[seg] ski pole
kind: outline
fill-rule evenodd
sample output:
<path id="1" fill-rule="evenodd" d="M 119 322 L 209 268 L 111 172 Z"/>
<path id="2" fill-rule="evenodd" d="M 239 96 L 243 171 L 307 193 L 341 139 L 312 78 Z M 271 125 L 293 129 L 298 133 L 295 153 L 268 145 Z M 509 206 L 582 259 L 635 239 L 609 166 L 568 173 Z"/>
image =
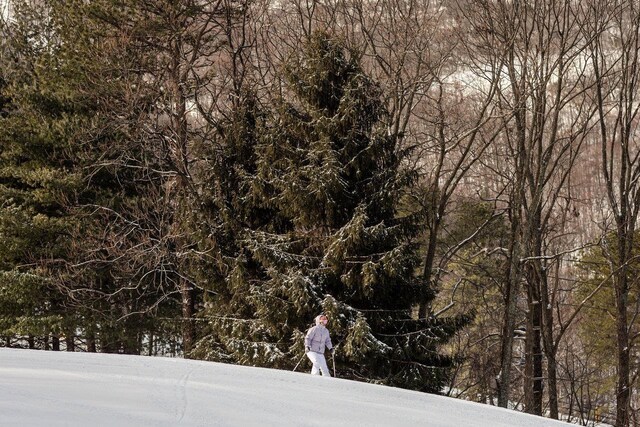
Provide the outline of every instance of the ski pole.
<path id="1" fill-rule="evenodd" d="M 334 378 L 336 377 L 336 373 L 335 358 L 335 348 L 334 351 L 331 352 L 332 356 L 332 359 Z"/>
<path id="2" fill-rule="evenodd" d="M 304 353 L 298 362 L 295 366 L 293 370 L 295 372 L 298 367 L 304 358 L 305 356 L 305 355 Z"/>

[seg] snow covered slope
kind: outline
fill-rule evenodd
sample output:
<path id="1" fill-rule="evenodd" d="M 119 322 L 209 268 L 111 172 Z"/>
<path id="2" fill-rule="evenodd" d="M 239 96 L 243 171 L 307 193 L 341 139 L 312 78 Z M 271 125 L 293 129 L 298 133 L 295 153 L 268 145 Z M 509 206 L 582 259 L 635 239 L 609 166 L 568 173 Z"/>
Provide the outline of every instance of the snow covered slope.
<path id="1" fill-rule="evenodd" d="M 115 355 L 34 351 L 0 348 L 0 425 L 7 426 L 241 426 L 401 426 L 458 427 L 462 426 L 499 427 L 567 426 L 567 424 L 489 406 L 438 396 L 332 378 L 314 377 L 307 374 L 178 359 Z"/>

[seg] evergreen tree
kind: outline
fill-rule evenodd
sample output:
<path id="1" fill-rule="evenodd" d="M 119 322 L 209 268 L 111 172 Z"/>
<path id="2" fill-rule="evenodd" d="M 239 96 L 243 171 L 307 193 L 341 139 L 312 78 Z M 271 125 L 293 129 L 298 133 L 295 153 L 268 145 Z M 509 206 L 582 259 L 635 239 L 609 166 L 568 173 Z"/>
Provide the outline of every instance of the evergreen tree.
<path id="1" fill-rule="evenodd" d="M 225 90 L 219 63 L 232 39 L 236 27 L 245 17 L 249 1 L 201 2 L 164 2 L 129 0 L 115 3 L 107 0 L 91 1 L 89 19 L 96 18 L 104 24 L 105 43 L 112 65 L 101 85 L 114 85 L 114 92 L 101 99 L 104 113 L 112 118 L 113 125 L 106 125 L 118 135 L 113 144 L 121 153 L 107 147 L 108 159 L 121 170 L 114 172 L 135 178 L 130 183 L 139 196 L 116 210 L 120 217 L 113 219 L 118 228 L 111 239 L 120 241 L 116 248 L 122 253 L 112 253 L 106 257 L 127 261 L 129 265 L 123 265 L 129 274 L 124 276 L 133 282 L 123 286 L 129 289 L 158 289 L 163 292 L 161 300 L 181 303 L 181 314 L 175 316 L 174 322 L 182 327 L 182 344 L 185 357 L 189 357 L 197 332 L 194 314 L 200 299 L 200 280 L 205 280 L 198 270 L 198 265 L 208 252 L 200 253 L 194 250 L 201 236 L 199 223 L 194 220 L 192 211 L 200 204 L 192 169 L 197 163 L 191 150 L 199 141 L 210 140 L 217 118 L 199 119 L 208 111 L 215 109 L 221 92 Z M 107 135 L 107 141 L 111 142 L 113 135 Z"/>
<path id="2" fill-rule="evenodd" d="M 583 353 L 584 363 L 592 373 L 589 377 L 592 387 L 610 398 L 603 401 L 612 413 L 614 409 L 616 376 L 616 345 L 615 302 L 616 294 L 614 273 L 619 262 L 618 241 L 614 233 L 610 232 L 583 253 L 578 262 L 578 287 L 572 292 L 576 302 L 584 301 L 585 305 L 580 314 L 581 318 L 575 339 L 577 348 Z M 635 243 L 631 251 L 631 260 L 626 264 L 629 280 L 634 281 L 640 274 L 640 245 Z M 637 286 L 632 286 L 628 296 L 628 315 L 630 319 L 636 319 L 640 302 L 640 293 Z M 637 336 L 640 332 L 640 323 L 636 320 L 629 324 L 630 335 Z M 634 242 L 639 242 L 640 232 L 635 232 Z M 634 341 L 631 348 L 633 352 L 637 352 L 638 346 Z"/>
<path id="3" fill-rule="evenodd" d="M 61 34 L 67 42 L 67 61 L 74 72 L 70 82 L 71 90 L 88 104 L 91 120 L 78 136 L 76 143 L 80 163 L 84 171 L 82 192 L 78 198 L 74 212 L 84 220 L 74 231 L 75 242 L 70 287 L 87 321 L 86 332 L 100 352 L 153 353 L 152 341 L 175 342 L 179 323 L 179 299 L 171 288 L 178 277 L 173 268 L 175 254 L 167 247 L 166 236 L 169 231 L 165 219 L 171 215 L 163 201 L 163 189 L 167 182 L 163 172 L 159 139 L 149 139 L 148 131 L 158 119 L 156 88 L 151 76 L 154 61 L 153 52 L 148 52 L 144 42 L 151 34 L 134 25 L 140 17 L 135 8 L 138 2 L 124 2 L 117 4 L 107 1 L 75 2 L 53 2 Z"/>
<path id="4" fill-rule="evenodd" d="M 198 250 L 209 255 L 209 259 L 198 265 L 202 275 L 198 279 L 210 292 L 205 294 L 205 308 L 199 315 L 213 326 L 197 344 L 193 357 L 235 363 L 252 364 L 252 357 L 242 358 L 243 347 L 257 341 L 262 354 L 280 354 L 278 347 L 266 344 L 259 325 L 252 320 L 252 306 L 246 303 L 244 296 L 252 291 L 248 281 L 243 280 L 243 275 L 233 271 L 235 267 L 244 268 L 238 261 L 246 256 L 244 236 L 248 230 L 271 228 L 276 221 L 277 213 L 261 205 L 253 193 L 252 186 L 257 169 L 256 161 L 257 127 L 263 116 L 252 94 L 238 94 L 237 103 L 220 129 L 219 140 L 204 142 L 196 149 L 203 161 L 197 171 L 197 180 L 201 185 L 199 191 L 202 195 L 203 205 L 201 209 L 194 211 L 195 218 L 193 222 L 201 225 L 199 239 Z M 248 268 L 254 269 L 253 274 L 258 274 L 260 266 L 251 264 Z M 263 361 L 266 365 L 276 360 L 267 358 Z M 230 351 L 235 346 L 239 351 Z M 219 340 L 225 336 L 224 343 Z"/>
<path id="5" fill-rule="evenodd" d="M 89 351 L 139 353 L 152 331 L 173 334 L 172 328 L 156 317 L 176 316 L 176 299 L 162 287 L 162 280 L 153 270 L 171 255 L 151 251 L 162 235 L 154 219 L 163 216 L 156 209 L 161 179 L 149 171 L 158 170 L 151 147 L 139 141 L 139 117 L 146 117 L 153 101 L 145 97 L 143 76 L 129 71 L 141 66 L 140 51 L 133 46 L 137 42 L 104 22 L 106 4 L 50 1 L 33 8 L 26 2 L 15 2 L 15 25 L 11 30 L 7 61 L 3 76 L 7 82 L 4 99 L 10 99 L 0 130 L 0 199 L 3 208 L 0 214 L 0 256 L 4 277 L 0 304 L 6 333 L 12 335 L 44 335 L 48 331 L 63 332 L 69 339 L 67 348 L 73 348 L 72 335 L 83 330 Z M 136 87 L 141 88 L 140 93 L 130 93 Z"/>
<path id="6" fill-rule="evenodd" d="M 291 367 L 303 353 L 303 336 L 312 318 L 321 311 L 329 314 L 331 332 L 338 347 L 337 360 L 343 376 L 425 391 L 440 391 L 453 360 L 437 350 L 468 320 L 464 315 L 450 319 L 417 319 L 411 314 L 418 301 L 432 299 L 436 293 L 415 274 L 419 261 L 416 239 L 421 219 L 415 215 L 398 215 L 398 207 L 404 191 L 416 176 L 402 165 L 403 154 L 393 136 L 387 135 L 381 123 L 385 113 L 378 87 L 360 69 L 357 56 L 324 34 L 314 36 L 299 57 L 294 56 L 286 67 L 289 94 L 279 101 L 274 114 L 261 113 L 256 106 L 245 107 L 227 127 L 222 158 L 229 168 L 211 177 L 218 190 L 212 192 L 212 212 L 225 213 L 218 229 L 228 230 L 222 252 L 227 275 L 220 273 L 204 315 L 210 323 L 210 335 L 199 344 L 200 357 L 259 366 Z"/>
<path id="7" fill-rule="evenodd" d="M 69 247 L 69 232 L 74 226 L 75 219 L 66 210 L 69 200 L 73 200 L 81 184 L 80 174 L 74 168 L 72 137 L 81 124 L 75 103 L 58 77 L 65 71 L 59 60 L 60 44 L 48 8 L 30 7 L 27 3 L 14 2 L 12 25 L 6 29 L 10 37 L 5 42 L 2 69 L 2 114 L 0 118 L 0 240 L 0 313 L 2 333 L 9 335 L 24 335 L 47 336 L 54 333 L 53 348 L 58 349 L 57 335 L 62 332 L 65 317 L 72 318 L 65 303 L 65 298 L 58 285 L 58 275 L 55 271 L 65 257 Z"/>
<path id="8" fill-rule="evenodd" d="M 461 361 L 456 370 L 456 377 L 452 384 L 463 398 L 485 403 L 496 399 L 495 379 L 500 369 L 500 348 L 501 312 L 494 308 L 500 306 L 504 300 L 503 285 L 507 268 L 507 260 L 502 248 L 507 247 L 509 232 L 505 217 L 497 214 L 493 204 L 473 199 L 459 198 L 449 205 L 455 207 L 447 216 L 443 224 L 446 235 L 438 246 L 450 251 L 461 242 L 468 242 L 465 246 L 460 248 L 455 257 L 448 257 L 449 262 L 443 267 L 448 273 L 440 285 L 440 299 L 436 309 L 450 313 L 474 312 L 475 316 L 472 323 L 466 327 L 464 333 L 457 336 L 449 346 Z M 525 322 L 521 315 L 517 323 L 519 329 Z M 480 346 L 470 344 L 482 342 Z"/>

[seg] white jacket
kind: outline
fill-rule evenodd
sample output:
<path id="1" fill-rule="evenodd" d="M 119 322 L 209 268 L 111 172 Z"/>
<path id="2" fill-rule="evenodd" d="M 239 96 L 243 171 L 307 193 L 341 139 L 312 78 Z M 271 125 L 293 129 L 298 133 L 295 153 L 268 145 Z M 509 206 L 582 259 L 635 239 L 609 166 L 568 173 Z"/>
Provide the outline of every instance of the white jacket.
<path id="1" fill-rule="evenodd" d="M 309 348 L 313 352 L 324 354 L 325 348 L 331 350 L 333 347 L 328 329 L 324 325 L 320 324 L 309 329 L 305 337 L 305 348 Z"/>

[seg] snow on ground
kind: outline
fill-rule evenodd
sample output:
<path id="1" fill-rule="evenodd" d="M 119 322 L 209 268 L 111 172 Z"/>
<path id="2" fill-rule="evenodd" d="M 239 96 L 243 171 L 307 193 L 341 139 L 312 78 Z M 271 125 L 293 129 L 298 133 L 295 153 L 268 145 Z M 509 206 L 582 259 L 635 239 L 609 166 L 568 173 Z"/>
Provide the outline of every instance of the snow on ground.
<path id="1" fill-rule="evenodd" d="M 0 348 L 0 426 L 116 426 L 120 427 L 161 426 L 352 426 L 507 427 L 569 426 L 564 423 L 495 407 L 439 396 L 333 378 L 318 377 L 303 373 L 168 358 L 80 353 L 51 352 Z"/>

